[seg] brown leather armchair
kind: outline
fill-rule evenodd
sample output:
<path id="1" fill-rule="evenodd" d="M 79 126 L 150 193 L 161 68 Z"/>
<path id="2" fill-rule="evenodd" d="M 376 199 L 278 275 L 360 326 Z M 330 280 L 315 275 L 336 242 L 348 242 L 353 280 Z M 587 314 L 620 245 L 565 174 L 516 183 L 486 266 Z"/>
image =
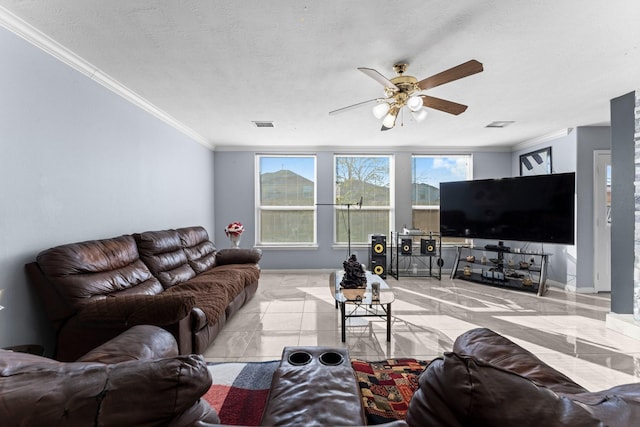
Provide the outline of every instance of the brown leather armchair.
<path id="1" fill-rule="evenodd" d="M 211 377 L 202 356 L 196 355 L 179 356 L 176 341 L 170 333 L 156 326 L 140 325 L 131 328 L 83 356 L 77 362 L 65 363 L 29 354 L 0 350 L 0 426 L 43 426 L 47 425 L 70 426 L 188 426 L 201 427 L 214 425 L 220 421 L 217 414 L 201 397 L 211 386 Z"/>

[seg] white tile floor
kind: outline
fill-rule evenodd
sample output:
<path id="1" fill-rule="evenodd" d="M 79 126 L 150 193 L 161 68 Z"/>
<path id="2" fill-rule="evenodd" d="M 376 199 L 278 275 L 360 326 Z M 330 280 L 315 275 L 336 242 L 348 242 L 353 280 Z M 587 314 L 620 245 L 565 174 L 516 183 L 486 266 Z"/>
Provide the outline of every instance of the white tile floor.
<path id="1" fill-rule="evenodd" d="M 590 390 L 598 390 L 621 384 L 640 381 L 640 341 L 605 328 L 605 315 L 610 311 L 609 295 L 586 295 L 565 292 L 552 288 L 542 298 L 531 293 L 491 287 L 458 280 L 423 278 L 387 278 L 386 282 L 393 288 L 396 299 L 392 306 L 392 335 L 390 343 L 386 342 L 386 325 L 384 321 L 371 318 L 354 320 L 347 328 L 346 343 L 341 342 L 340 317 L 329 289 L 329 271 L 273 271 L 263 270 L 259 288 L 254 298 L 229 320 L 205 354 L 207 361 L 254 361 L 279 359 L 284 346 L 347 346 L 352 357 L 370 360 L 378 360 L 396 357 L 409 357 L 429 360 L 450 350 L 456 337 L 471 328 L 488 327 L 535 353 L 540 358 Z"/>

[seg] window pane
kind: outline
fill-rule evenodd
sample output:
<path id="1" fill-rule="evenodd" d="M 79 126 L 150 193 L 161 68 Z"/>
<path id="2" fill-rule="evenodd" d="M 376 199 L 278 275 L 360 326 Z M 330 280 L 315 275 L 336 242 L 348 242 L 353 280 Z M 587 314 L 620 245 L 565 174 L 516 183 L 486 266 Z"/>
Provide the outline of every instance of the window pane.
<path id="1" fill-rule="evenodd" d="M 363 206 L 390 206 L 390 188 L 389 184 L 390 168 L 390 157 L 384 157 L 338 156 L 336 159 L 336 196 L 335 203 L 359 203 L 361 196 L 363 201 Z"/>
<path id="2" fill-rule="evenodd" d="M 338 242 L 348 242 L 348 218 L 350 215 L 351 221 L 351 243 L 369 243 L 369 235 L 374 234 L 388 234 L 390 229 L 389 222 L 389 210 L 361 210 L 352 208 L 348 213 L 346 209 L 339 209 L 336 213 L 336 230 Z"/>
<path id="3" fill-rule="evenodd" d="M 468 180 L 470 156 L 465 155 L 463 156 L 413 156 L 412 163 L 412 205 L 417 206 L 439 206 L 439 184 L 443 182 Z"/>
<path id="4" fill-rule="evenodd" d="M 261 232 L 260 241 L 274 243 L 302 243 L 314 241 L 314 211 L 309 210 L 301 211 L 285 211 L 278 210 L 274 211 L 261 211 L 260 216 Z"/>
<path id="5" fill-rule="evenodd" d="M 440 213 L 439 209 L 413 209 L 412 221 L 413 227 L 421 230 L 428 231 L 438 231 L 440 227 Z"/>
<path id="6" fill-rule="evenodd" d="M 264 206 L 313 206 L 315 201 L 314 168 L 314 158 L 305 157 L 261 157 L 260 162 L 260 204 Z"/>

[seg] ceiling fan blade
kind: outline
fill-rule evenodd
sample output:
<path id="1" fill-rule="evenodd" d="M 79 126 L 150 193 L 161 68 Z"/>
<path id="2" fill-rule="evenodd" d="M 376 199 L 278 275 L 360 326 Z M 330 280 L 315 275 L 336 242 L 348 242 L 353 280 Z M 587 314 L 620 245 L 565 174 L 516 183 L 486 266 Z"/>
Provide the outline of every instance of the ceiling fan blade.
<path id="1" fill-rule="evenodd" d="M 391 89 L 400 90 L 397 86 L 384 76 L 377 71 L 373 69 L 369 68 L 360 67 L 357 69 L 378 82 L 387 88 Z"/>
<path id="2" fill-rule="evenodd" d="M 483 71 L 483 64 L 475 60 L 471 60 L 464 63 L 424 79 L 416 83 L 421 90 L 426 90 L 446 83 L 472 75 Z"/>
<path id="3" fill-rule="evenodd" d="M 337 109 L 329 112 L 329 115 L 333 115 L 337 114 L 354 109 L 368 105 L 375 104 L 381 102 L 385 101 L 384 100 L 383 98 L 375 98 L 377 99 L 373 99 L 354 104 L 349 106 Z"/>
<path id="4" fill-rule="evenodd" d="M 464 112 L 468 107 L 468 106 L 450 101 L 426 95 L 421 95 L 425 107 L 436 109 L 454 115 L 458 115 Z"/>

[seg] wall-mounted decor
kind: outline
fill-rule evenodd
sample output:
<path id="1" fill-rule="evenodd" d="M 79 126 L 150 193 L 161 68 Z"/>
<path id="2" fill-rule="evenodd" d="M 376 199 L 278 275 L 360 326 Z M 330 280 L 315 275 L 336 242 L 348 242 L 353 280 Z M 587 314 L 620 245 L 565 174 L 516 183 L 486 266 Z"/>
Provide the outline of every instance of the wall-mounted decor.
<path id="1" fill-rule="evenodd" d="M 520 176 L 525 176 L 547 174 L 552 174 L 552 162 L 551 147 L 547 147 L 536 151 L 521 155 L 520 156 Z"/>

